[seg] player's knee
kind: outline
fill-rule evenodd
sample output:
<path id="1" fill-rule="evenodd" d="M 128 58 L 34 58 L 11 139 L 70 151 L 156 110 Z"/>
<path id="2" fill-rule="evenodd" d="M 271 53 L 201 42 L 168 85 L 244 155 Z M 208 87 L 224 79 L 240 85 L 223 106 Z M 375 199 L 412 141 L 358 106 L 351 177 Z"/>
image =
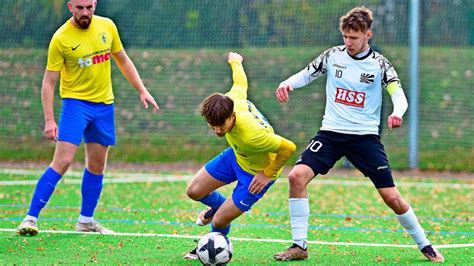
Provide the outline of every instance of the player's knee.
<path id="1" fill-rule="evenodd" d="M 201 194 L 196 186 L 193 185 L 189 185 L 187 188 L 186 193 L 188 197 L 196 201 L 197 201 L 202 198 Z"/>
<path id="2" fill-rule="evenodd" d="M 51 166 L 52 166 L 53 170 L 54 168 L 57 172 L 61 173 L 65 173 L 71 164 L 72 164 L 73 158 L 63 157 L 61 158 L 54 158 Z"/>
<path id="3" fill-rule="evenodd" d="M 384 197 L 384 202 L 397 214 L 401 214 L 405 213 L 408 209 L 408 205 L 403 199 L 400 195 L 396 194 L 392 194 L 394 195 L 388 195 Z"/>
<path id="4" fill-rule="evenodd" d="M 100 174 L 104 173 L 106 166 L 105 160 L 104 162 L 88 162 L 87 165 L 87 169 L 91 172 L 95 174 Z"/>
<path id="5" fill-rule="evenodd" d="M 288 177 L 289 181 L 289 184 L 292 189 L 301 190 L 299 189 L 304 189 L 304 188 L 306 185 L 306 181 L 305 181 L 303 176 L 294 171 L 291 171 Z"/>

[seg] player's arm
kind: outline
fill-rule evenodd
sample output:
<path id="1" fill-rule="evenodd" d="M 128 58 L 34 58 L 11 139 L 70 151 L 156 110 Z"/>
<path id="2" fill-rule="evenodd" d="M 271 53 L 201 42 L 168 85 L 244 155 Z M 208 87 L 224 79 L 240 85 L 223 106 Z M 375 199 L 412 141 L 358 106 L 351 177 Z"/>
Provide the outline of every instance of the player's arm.
<path id="1" fill-rule="evenodd" d="M 397 128 L 401 126 L 403 122 L 403 116 L 406 111 L 408 107 L 408 103 L 406 97 L 402 88 L 399 81 L 395 81 L 388 84 L 386 88 L 391 97 L 393 105 L 393 110 L 392 114 L 388 118 L 388 126 L 390 129 Z"/>
<path id="2" fill-rule="evenodd" d="M 275 176 L 278 171 L 280 170 L 293 154 L 296 150 L 296 145 L 291 141 L 284 138 L 282 138 L 280 146 L 277 151 L 274 152 L 277 154 L 276 157 L 271 164 L 268 165 L 263 171 L 263 172 L 267 177 L 271 177 Z"/>
<path id="3" fill-rule="evenodd" d="M 148 91 L 144 85 L 137 70 L 135 66 L 131 60 L 126 53 L 124 49 L 123 49 L 115 53 L 112 53 L 112 55 L 122 73 L 129 82 L 138 92 L 140 96 L 140 99 L 143 104 L 145 108 L 148 108 L 148 102 L 153 106 L 153 112 L 156 112 L 159 108 L 159 107 L 152 95 Z"/>
<path id="4" fill-rule="evenodd" d="M 45 137 L 52 140 L 57 141 L 58 132 L 58 128 L 55 120 L 54 113 L 54 93 L 55 85 L 60 76 L 60 72 L 56 71 L 45 70 L 44 77 L 43 76 L 41 95 L 44 117 L 45 121 L 44 132 Z"/>
<path id="5" fill-rule="evenodd" d="M 242 64 L 243 58 L 239 53 L 230 52 L 228 55 L 228 62 L 232 70 L 233 85 L 229 93 L 232 94 L 231 98 L 236 99 L 247 99 L 247 94 L 248 84 L 247 77 L 244 70 Z"/>
<path id="6" fill-rule="evenodd" d="M 408 107 L 408 103 L 400 83 L 397 72 L 391 63 L 385 58 L 383 58 L 384 62 L 382 69 L 381 67 L 382 75 L 382 85 L 387 91 L 390 94 L 393 105 L 393 110 L 392 114 L 388 118 L 388 125 L 389 129 L 396 128 L 400 127 L 403 122 L 403 116 L 406 111 Z"/>
<path id="7" fill-rule="evenodd" d="M 299 72 L 293 75 L 284 81 L 280 83 L 275 93 L 276 97 L 279 102 L 284 103 L 289 100 L 289 93 L 298 88 L 303 87 L 307 85 L 316 79 L 321 75 L 326 73 L 326 62 L 331 50 L 331 48 L 320 55 L 315 59 L 305 68 Z"/>
<path id="8" fill-rule="evenodd" d="M 291 141 L 281 137 L 281 142 L 279 148 L 275 151 L 276 157 L 263 171 L 256 174 L 249 186 L 249 192 L 253 194 L 261 192 L 269 182 L 275 179 L 273 178 L 277 173 L 285 164 L 293 154 L 296 150 L 296 145 Z"/>

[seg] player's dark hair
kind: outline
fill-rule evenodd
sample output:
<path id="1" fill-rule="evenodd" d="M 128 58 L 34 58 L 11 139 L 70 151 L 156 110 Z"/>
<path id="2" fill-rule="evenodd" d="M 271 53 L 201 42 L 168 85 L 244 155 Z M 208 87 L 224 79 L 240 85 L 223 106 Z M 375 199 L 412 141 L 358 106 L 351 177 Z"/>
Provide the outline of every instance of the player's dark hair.
<path id="1" fill-rule="evenodd" d="M 210 125 L 215 126 L 219 126 L 223 125 L 228 118 L 232 115 L 234 107 L 234 101 L 229 97 L 220 93 L 214 93 L 207 97 L 201 104 L 201 114 L 207 121 Z"/>
<path id="2" fill-rule="evenodd" d="M 354 31 L 359 32 L 359 31 L 364 32 L 371 29 L 372 24 L 373 20 L 373 12 L 369 9 L 364 6 L 354 8 L 344 15 L 340 17 L 340 22 L 339 29 L 342 33 L 350 31 Z"/>

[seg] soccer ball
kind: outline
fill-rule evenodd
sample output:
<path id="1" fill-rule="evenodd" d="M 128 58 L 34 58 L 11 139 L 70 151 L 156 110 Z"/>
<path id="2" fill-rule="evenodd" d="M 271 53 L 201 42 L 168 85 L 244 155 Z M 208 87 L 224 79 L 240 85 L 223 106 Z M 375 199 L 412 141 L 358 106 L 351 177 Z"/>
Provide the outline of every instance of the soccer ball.
<path id="1" fill-rule="evenodd" d="M 217 232 L 212 232 L 207 234 L 200 239 L 197 245 L 197 254 L 199 259 L 203 265 L 223 265 L 227 263 L 231 260 L 233 252 L 233 247 L 231 242 L 226 236 L 221 233 Z"/>

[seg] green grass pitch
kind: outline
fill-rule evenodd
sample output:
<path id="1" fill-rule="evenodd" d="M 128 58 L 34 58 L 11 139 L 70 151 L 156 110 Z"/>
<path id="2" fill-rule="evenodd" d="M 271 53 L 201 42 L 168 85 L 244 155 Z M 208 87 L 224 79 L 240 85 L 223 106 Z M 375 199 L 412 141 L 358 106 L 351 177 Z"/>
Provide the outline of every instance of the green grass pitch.
<path id="1" fill-rule="evenodd" d="M 194 226 L 194 220 L 204 206 L 187 198 L 185 191 L 188 177 L 156 174 L 138 174 L 126 176 L 115 173 L 108 174 L 95 218 L 104 225 L 120 233 L 116 235 L 76 234 L 74 230 L 80 207 L 80 175 L 67 174 L 58 185 L 49 203 L 42 213 L 38 225 L 41 233 L 34 237 L 17 237 L 14 230 L 25 215 L 38 173 L 16 173 L 0 170 L 0 264 L 84 264 L 89 263 L 112 264 L 169 264 L 198 265 L 199 262 L 182 261 L 182 255 L 194 247 L 194 239 L 208 232 L 209 228 Z M 236 220 L 233 224 L 230 235 L 234 248 L 234 256 L 230 264 L 236 265 L 265 264 L 285 265 L 322 264 L 334 265 L 349 264 L 424 264 L 428 262 L 415 247 L 411 238 L 404 232 L 389 208 L 385 206 L 368 179 L 358 177 L 344 178 L 330 175 L 319 177 L 309 186 L 311 216 L 309 238 L 310 257 L 307 261 L 287 263 L 273 261 L 272 255 L 288 247 L 291 239 L 287 200 L 288 191 L 287 179 L 283 178 L 272 187 L 267 194 L 253 209 Z M 419 179 L 404 177 L 396 179 L 397 186 L 404 197 L 413 207 L 432 243 L 440 248 L 449 265 L 474 265 L 474 184 L 471 180 Z M 230 195 L 234 186 L 232 184 L 221 190 L 226 196 Z"/>

